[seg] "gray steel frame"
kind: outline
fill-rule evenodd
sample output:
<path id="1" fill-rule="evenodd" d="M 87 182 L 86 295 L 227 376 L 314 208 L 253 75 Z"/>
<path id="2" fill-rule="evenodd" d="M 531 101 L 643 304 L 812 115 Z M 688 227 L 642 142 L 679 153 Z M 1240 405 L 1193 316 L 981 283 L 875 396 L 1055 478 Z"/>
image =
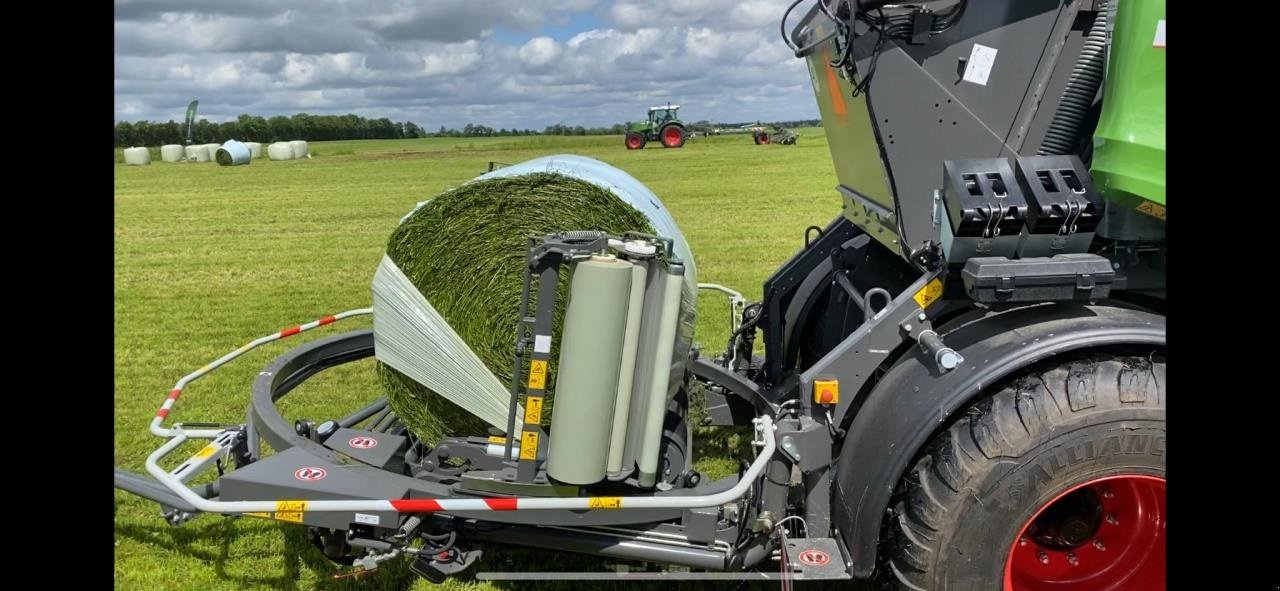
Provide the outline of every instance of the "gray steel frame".
<path id="1" fill-rule="evenodd" d="M 516 536 L 507 543 L 520 544 L 525 542 L 540 547 L 555 545 L 574 551 L 635 560 L 655 560 L 700 568 L 746 568 L 767 557 L 767 544 L 740 540 L 755 513 L 750 506 L 743 506 L 736 526 L 707 528 L 706 516 L 693 511 L 629 509 L 622 511 L 556 511 L 487 513 L 456 511 L 447 516 L 511 529 Z M 310 377 L 330 367 L 371 357 L 374 345 L 371 328 L 320 339 L 300 346 L 269 363 L 254 382 L 245 436 L 250 441 L 262 440 L 278 452 L 294 448 L 333 464 L 340 464 L 337 454 L 321 444 L 299 435 L 277 410 L 276 402 Z M 361 469 L 360 476 L 387 486 L 407 487 L 410 498 L 457 498 L 463 496 L 451 486 L 381 470 Z M 127 490 L 185 512 L 189 507 L 171 504 L 177 497 L 158 488 L 148 479 L 117 470 L 117 483 Z M 781 516 L 786 506 L 787 489 L 763 478 L 754 501 Z M 728 489 L 738 482 L 735 475 L 689 488 L 658 492 L 654 495 L 709 494 Z M 607 526 L 664 530 L 665 537 L 651 540 L 642 536 L 637 540 L 619 529 L 612 535 L 578 529 Z M 337 422 L 349 426 L 377 412 L 385 402 L 380 400 Z M 790 472 L 790 461 L 776 455 L 767 469 L 774 482 Z M 687 529 L 681 522 L 696 524 L 698 543 L 678 541 Z M 793 429 L 784 424 L 777 430 L 781 437 Z M 466 535 L 469 529 L 462 527 L 459 535 Z"/>

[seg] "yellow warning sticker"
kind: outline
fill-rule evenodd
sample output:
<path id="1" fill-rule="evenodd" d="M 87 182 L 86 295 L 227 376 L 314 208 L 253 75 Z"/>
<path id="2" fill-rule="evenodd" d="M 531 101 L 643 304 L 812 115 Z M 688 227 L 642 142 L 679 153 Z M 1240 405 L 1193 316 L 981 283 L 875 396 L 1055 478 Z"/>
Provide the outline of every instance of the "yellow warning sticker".
<path id="1" fill-rule="evenodd" d="M 196 451 L 195 457 L 200 458 L 206 458 L 214 454 L 222 448 L 214 443 L 210 443 L 197 452 Z"/>
<path id="2" fill-rule="evenodd" d="M 914 301 L 923 309 L 926 308 L 941 297 L 943 290 L 943 286 L 941 280 L 935 277 L 916 293 L 913 297 Z"/>
<path id="3" fill-rule="evenodd" d="M 273 517 L 277 520 L 297 523 L 301 523 L 307 507 L 307 501 L 299 500 L 276 501 L 276 511 Z"/>
<path id="4" fill-rule="evenodd" d="M 589 500 L 589 509 L 620 509 L 622 506 L 622 502 L 621 497 L 591 497 Z"/>
<path id="5" fill-rule="evenodd" d="M 520 453 L 519 458 L 523 460 L 528 459 L 536 459 L 538 446 L 539 433 L 536 431 L 524 431 L 521 438 Z"/>
<path id="6" fill-rule="evenodd" d="M 1165 213 L 1166 209 L 1164 206 L 1151 202 L 1145 202 L 1137 207 L 1137 210 L 1141 212 L 1152 216 L 1162 220 L 1166 219 Z"/>
<path id="7" fill-rule="evenodd" d="M 498 444 L 506 444 L 506 439 L 502 437 L 494 436 L 489 436 L 488 439 L 489 443 Z"/>
<path id="8" fill-rule="evenodd" d="M 526 397 L 525 406 L 524 424 L 532 425 L 540 424 L 543 404 L 543 397 L 533 396 Z"/>
<path id="9" fill-rule="evenodd" d="M 272 514 L 268 512 L 248 512 L 243 515 L 255 517 L 270 519 Z"/>
<path id="10" fill-rule="evenodd" d="M 529 389 L 545 389 L 548 362 L 544 360 L 532 360 L 530 367 L 529 377 L 527 384 Z"/>

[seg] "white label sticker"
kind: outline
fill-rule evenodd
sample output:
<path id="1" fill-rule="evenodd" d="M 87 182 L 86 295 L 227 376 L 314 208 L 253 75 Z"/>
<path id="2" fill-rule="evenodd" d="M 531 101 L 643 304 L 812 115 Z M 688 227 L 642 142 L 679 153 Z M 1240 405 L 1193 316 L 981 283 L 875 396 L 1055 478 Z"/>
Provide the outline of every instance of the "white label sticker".
<path id="1" fill-rule="evenodd" d="M 997 55 L 997 49 L 978 44 L 974 44 L 964 72 L 963 80 L 986 86 Z"/>
<path id="2" fill-rule="evenodd" d="M 1157 24 L 1155 36 L 1153 43 L 1153 47 L 1160 48 L 1165 48 L 1166 44 L 1166 20 L 1160 20 Z"/>
<path id="3" fill-rule="evenodd" d="M 376 515 L 358 513 L 354 513 L 354 521 L 357 523 L 372 525 L 380 525 L 380 517 Z"/>
<path id="4" fill-rule="evenodd" d="M 549 353 L 551 349 L 551 337 L 548 335 L 535 335 L 534 352 L 537 353 Z"/>

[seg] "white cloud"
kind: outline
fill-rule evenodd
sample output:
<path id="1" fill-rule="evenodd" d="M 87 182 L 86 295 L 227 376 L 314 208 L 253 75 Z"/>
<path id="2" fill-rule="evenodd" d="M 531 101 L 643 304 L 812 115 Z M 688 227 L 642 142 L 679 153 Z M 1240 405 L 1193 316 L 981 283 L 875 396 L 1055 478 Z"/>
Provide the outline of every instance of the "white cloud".
<path id="1" fill-rule="evenodd" d="M 223 0 L 219 1 L 116 0 L 116 119 L 179 120 L 191 97 L 201 100 L 201 117 L 224 121 L 240 114 L 347 113 L 414 121 L 428 128 L 480 123 L 496 127 L 540 128 L 554 122 L 602 126 L 635 118 L 651 103 L 679 102 L 684 118 L 734 121 L 812 118 L 818 116 L 803 63 L 792 56 L 778 37 L 777 20 L 788 3 L 784 0 L 621 0 L 600 6 L 598 0 L 430 0 L 388 0 L 351 3 L 334 0 Z M 564 27 L 596 16 L 604 22 L 565 39 Z"/>
<path id="2" fill-rule="evenodd" d="M 543 36 L 532 38 L 521 47 L 519 51 L 520 59 L 527 65 L 534 69 L 542 69 L 556 61 L 562 53 L 562 47 L 552 38 Z"/>

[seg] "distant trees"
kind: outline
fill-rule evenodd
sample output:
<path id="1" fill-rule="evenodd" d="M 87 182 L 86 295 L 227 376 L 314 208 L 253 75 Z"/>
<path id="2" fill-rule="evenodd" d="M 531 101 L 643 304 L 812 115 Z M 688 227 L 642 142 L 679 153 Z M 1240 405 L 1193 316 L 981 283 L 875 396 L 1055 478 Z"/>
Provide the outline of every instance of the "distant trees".
<path id="1" fill-rule="evenodd" d="M 626 123 L 618 123 L 605 127 L 570 126 L 562 123 L 547 126 L 542 130 L 507 128 L 495 129 L 486 125 L 469 123 L 460 130 L 441 126 L 436 132 L 429 132 L 414 122 L 394 122 L 387 118 L 367 119 L 354 114 L 338 115 L 315 115 L 300 112 L 290 117 L 279 115 L 270 117 L 242 114 L 233 121 L 213 123 L 205 119 L 198 120 L 194 127 L 194 143 L 211 143 L 234 139 L 245 141 L 267 142 L 299 139 L 310 141 L 364 139 L 390 139 L 435 137 L 494 137 L 543 135 L 558 136 L 619 135 L 626 133 Z M 171 120 L 164 123 L 145 121 L 134 122 L 122 121 L 115 124 L 115 147 L 183 144 L 186 136 L 185 124 Z M 748 124 L 717 124 L 703 119 L 689 124 L 690 130 L 707 131 L 716 127 L 736 127 Z M 819 125 L 819 120 L 775 122 L 782 127 L 793 127 Z"/>
<path id="2" fill-rule="evenodd" d="M 261 116 L 242 114 L 233 121 L 214 123 L 202 118 L 195 123 L 193 133 L 195 143 L 211 143 L 234 139 L 245 141 L 268 142 L 300 139 L 310 141 L 360 139 L 392 139 L 425 137 L 429 135 L 422 127 L 412 122 L 396 123 L 387 118 L 369 119 L 352 114 L 340 115 L 315 115 L 299 113 L 291 117 L 277 116 L 266 118 Z M 186 138 L 186 124 L 170 120 L 164 123 L 145 121 L 133 122 L 122 121 L 115 124 L 114 146 L 150 146 L 184 143 Z"/>

